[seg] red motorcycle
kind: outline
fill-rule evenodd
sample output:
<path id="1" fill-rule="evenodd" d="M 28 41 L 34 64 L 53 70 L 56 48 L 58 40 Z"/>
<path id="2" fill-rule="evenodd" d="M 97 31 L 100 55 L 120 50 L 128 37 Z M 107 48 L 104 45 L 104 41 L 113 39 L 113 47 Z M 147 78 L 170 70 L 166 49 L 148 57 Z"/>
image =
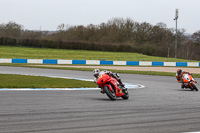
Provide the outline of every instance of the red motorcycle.
<path id="1" fill-rule="evenodd" d="M 192 75 L 185 73 L 187 74 L 183 74 L 183 83 L 186 88 L 191 88 L 189 89 L 194 90 L 198 91 L 197 86 L 196 88 L 196 83 L 197 83 L 192 76 Z"/>
<path id="2" fill-rule="evenodd" d="M 129 94 L 127 90 L 127 87 L 126 89 L 122 89 L 121 85 L 120 87 L 116 79 L 111 76 L 110 76 L 106 74 L 103 74 L 99 76 L 97 80 L 97 84 L 101 87 L 106 94 L 111 100 L 115 100 L 119 97 L 122 97 L 123 99 L 127 99 L 129 98 Z"/>

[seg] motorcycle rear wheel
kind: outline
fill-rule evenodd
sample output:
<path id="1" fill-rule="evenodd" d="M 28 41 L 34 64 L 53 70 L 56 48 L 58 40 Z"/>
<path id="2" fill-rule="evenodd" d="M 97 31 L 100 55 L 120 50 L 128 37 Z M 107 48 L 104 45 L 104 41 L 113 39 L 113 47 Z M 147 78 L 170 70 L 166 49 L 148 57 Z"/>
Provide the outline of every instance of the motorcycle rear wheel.
<path id="1" fill-rule="evenodd" d="M 112 100 L 116 100 L 117 99 L 116 95 L 115 90 L 112 86 L 113 85 L 109 85 L 112 87 L 112 91 L 110 90 L 108 86 L 104 87 L 104 90 L 107 96 Z"/>
<path id="2" fill-rule="evenodd" d="M 195 84 L 191 83 L 191 84 L 193 88 L 193 90 L 199 91 L 198 90 Z"/>

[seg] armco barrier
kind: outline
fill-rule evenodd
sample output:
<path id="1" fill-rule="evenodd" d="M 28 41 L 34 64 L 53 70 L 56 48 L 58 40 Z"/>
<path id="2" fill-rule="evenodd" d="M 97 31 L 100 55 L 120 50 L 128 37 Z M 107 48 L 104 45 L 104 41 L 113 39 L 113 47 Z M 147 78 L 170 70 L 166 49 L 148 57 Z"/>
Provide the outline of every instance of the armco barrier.
<path id="1" fill-rule="evenodd" d="M 96 65 L 121 65 L 138 66 L 167 66 L 188 67 L 186 66 L 193 67 L 200 67 L 200 62 L 164 62 L 146 61 L 114 61 L 96 60 L 69 60 L 51 59 L 4 59 L 0 58 L 0 63 L 24 63 L 41 64 L 77 64 L 75 65 L 79 64 Z"/>

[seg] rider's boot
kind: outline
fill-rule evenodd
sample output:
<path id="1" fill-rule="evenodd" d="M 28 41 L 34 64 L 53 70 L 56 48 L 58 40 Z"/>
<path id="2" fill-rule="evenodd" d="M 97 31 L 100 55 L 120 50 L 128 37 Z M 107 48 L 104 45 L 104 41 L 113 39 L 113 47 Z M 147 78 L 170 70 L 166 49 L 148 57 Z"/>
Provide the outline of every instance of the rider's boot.
<path id="1" fill-rule="evenodd" d="M 98 86 L 100 89 L 100 91 L 103 95 L 105 93 L 104 89 L 99 86 Z"/>
<path id="2" fill-rule="evenodd" d="M 185 87 L 184 83 L 183 85 L 182 83 L 181 88 L 184 89 Z"/>

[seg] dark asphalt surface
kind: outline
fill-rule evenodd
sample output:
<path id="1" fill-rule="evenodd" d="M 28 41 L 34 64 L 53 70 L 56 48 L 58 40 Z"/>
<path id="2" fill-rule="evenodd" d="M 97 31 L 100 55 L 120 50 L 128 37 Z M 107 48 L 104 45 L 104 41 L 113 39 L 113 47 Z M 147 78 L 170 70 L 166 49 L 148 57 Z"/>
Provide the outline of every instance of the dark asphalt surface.
<path id="1" fill-rule="evenodd" d="M 119 99 L 115 101 L 110 101 L 106 95 L 102 95 L 98 90 L 86 91 L 0 91 L 0 133 L 84 133 L 97 133 L 123 133 L 121 132 L 130 133 L 176 133 L 185 132 L 200 131 L 200 92 L 185 90 L 180 89 L 180 84 L 176 82 L 175 77 L 126 74 L 120 74 L 123 81 L 127 83 L 132 83 L 145 85 L 146 87 L 141 89 L 129 90 L 130 99 L 126 100 Z M 6 73 L 40 75 L 60 76 L 93 79 L 91 72 L 46 69 L 30 68 L 10 67 L 0 66 L 0 73 Z M 196 79 L 200 84 L 200 79 L 196 78 Z M 200 87 L 197 83 L 197 86 L 200 90 Z"/>

